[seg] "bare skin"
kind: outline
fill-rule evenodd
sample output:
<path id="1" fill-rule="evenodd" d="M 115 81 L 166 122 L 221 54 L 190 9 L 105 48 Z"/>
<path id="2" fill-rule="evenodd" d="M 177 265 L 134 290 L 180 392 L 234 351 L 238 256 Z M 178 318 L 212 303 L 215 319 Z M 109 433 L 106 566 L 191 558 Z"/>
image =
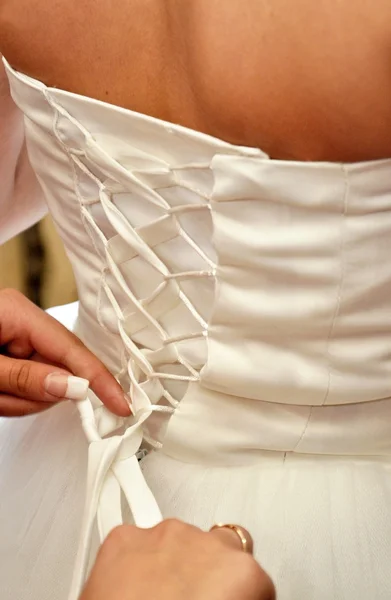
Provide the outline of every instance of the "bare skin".
<path id="1" fill-rule="evenodd" d="M 391 157 L 391 4 L 389 0 L 378 0 L 376 4 L 367 0 L 159 0 L 98 0 L 0 0 L 0 50 L 14 67 L 46 83 L 209 133 L 234 143 L 262 148 L 276 159 L 354 161 Z M 96 598 L 106 589 L 122 598 L 136 589 L 132 574 L 140 571 L 134 563 L 138 556 L 149 569 L 151 548 L 157 547 L 151 536 L 160 532 L 142 532 L 144 541 L 122 530 L 114 533 L 103 548 L 82 599 Z M 193 547 L 195 556 L 201 560 L 198 570 L 188 570 L 184 564 L 177 587 L 177 596 L 206 597 L 200 574 L 214 562 L 197 549 L 199 535 L 214 535 L 198 532 Z M 221 572 L 212 581 L 212 590 L 237 597 L 243 589 L 242 571 L 237 570 L 237 555 L 224 554 L 224 572 L 237 576 L 236 588 L 228 577 L 229 589 L 221 588 Z M 164 544 L 158 558 L 163 568 L 161 577 L 169 573 L 165 565 L 173 563 L 173 570 L 182 558 L 184 545 L 189 550 L 189 538 L 176 530 L 179 537 L 173 537 L 171 546 Z M 241 554 L 239 559 L 246 560 L 255 584 L 246 591 L 246 598 L 274 598 L 274 591 L 269 579 Z M 141 592 L 133 596 L 148 595 L 160 580 L 146 577 L 141 580 Z M 0 129 L 0 159 L 7 160 L 9 143 Z M 15 151 L 14 164 L 23 165 L 22 136 L 19 136 L 19 154 Z M 3 103 L 20 125 L 20 118 L 3 93 Z M 26 166 L 25 182 L 33 177 Z M 139 555 L 142 544 L 148 560 Z M 116 560 L 119 547 L 124 560 Z M 221 555 L 221 547 L 215 547 L 216 555 Z M 246 586 L 252 579 L 245 576 Z M 8 166 L 2 172 L 12 173 Z"/>
<path id="2" fill-rule="evenodd" d="M 144 530 L 129 526 L 123 526 L 116 529 L 110 534 L 102 546 L 88 582 L 80 600 L 130 600 L 159 598 L 163 600 L 253 600 L 275 600 L 275 591 L 271 580 L 250 555 L 243 553 L 237 535 L 226 529 L 220 529 L 207 533 L 203 532 L 192 526 L 173 520 L 168 520 L 151 529 Z"/>
<path id="3" fill-rule="evenodd" d="M 105 367 L 82 343 L 77 337 L 15 290 L 0 289 L 0 417 L 11 417 L 24 416 L 43 411 L 63 400 L 81 400 L 86 396 L 88 384 L 109 409 L 120 416 L 130 416 L 130 410 L 121 387 Z"/>
<path id="4" fill-rule="evenodd" d="M 274 158 L 308 160 L 357 161 L 391 156 L 391 2 L 380 0 L 375 5 L 368 0 L 296 0 L 293 7 L 291 0 L 178 0 L 130 0 L 114 5 L 112 0 L 35 0 L 1 0 L 0 5 L 0 50 L 16 68 L 47 83 L 194 128 L 239 144 L 261 147 Z"/>

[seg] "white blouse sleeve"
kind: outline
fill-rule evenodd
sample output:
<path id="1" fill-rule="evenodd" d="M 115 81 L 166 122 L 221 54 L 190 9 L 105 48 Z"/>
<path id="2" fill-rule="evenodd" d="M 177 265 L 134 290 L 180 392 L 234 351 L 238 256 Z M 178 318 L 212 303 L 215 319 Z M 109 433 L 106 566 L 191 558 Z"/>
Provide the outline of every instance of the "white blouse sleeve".
<path id="1" fill-rule="evenodd" d="M 0 244 L 6 241 L 42 218 L 47 210 L 41 190 L 29 163 L 25 143 L 23 117 L 11 98 L 7 79 L 0 56 Z"/>

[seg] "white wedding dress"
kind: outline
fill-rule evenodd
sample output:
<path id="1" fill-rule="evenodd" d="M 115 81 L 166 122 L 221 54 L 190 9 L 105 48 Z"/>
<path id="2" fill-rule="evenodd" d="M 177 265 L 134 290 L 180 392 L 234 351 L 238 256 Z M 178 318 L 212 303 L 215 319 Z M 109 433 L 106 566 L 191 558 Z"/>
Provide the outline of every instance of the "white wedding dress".
<path id="1" fill-rule="evenodd" d="M 93 396 L 77 407 L 69 403 L 32 418 L 0 421 L 0 600 L 75 600 L 101 536 L 124 518 L 149 527 L 163 517 L 177 517 L 206 529 L 216 522 L 239 522 L 254 534 L 257 558 L 275 580 L 279 600 L 391 600 L 391 160 L 353 165 L 275 161 L 259 150 L 233 146 L 203 134 L 44 85 L 7 68 L 14 100 L 24 113 L 30 158 L 74 269 L 81 304 L 53 311 L 106 363 L 132 397 L 135 418 L 122 422 L 108 413 Z M 141 441 L 148 455 L 139 463 Z"/>

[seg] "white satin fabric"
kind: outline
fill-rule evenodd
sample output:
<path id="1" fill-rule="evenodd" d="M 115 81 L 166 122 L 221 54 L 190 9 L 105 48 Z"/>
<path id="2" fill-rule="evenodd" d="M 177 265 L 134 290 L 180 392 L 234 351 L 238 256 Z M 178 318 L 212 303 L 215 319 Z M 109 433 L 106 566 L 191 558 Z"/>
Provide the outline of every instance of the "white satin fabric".
<path id="1" fill-rule="evenodd" d="M 273 161 L 259 150 L 233 146 L 203 134 L 44 85 L 7 68 L 14 100 L 24 113 L 30 159 L 72 263 L 79 291 L 80 306 L 75 329 L 84 341 L 112 370 L 132 397 L 135 419 L 117 420 L 92 396 L 79 405 L 84 434 L 70 405 L 22 422 L 0 422 L 0 582 L 3 600 L 75 600 L 97 546 L 95 527 L 102 538 L 112 526 L 129 517 L 142 526 L 151 526 L 163 516 L 176 516 L 205 528 L 217 521 L 239 522 L 253 531 L 258 558 L 277 583 L 279 600 L 389 600 L 391 593 L 389 566 L 391 555 L 391 160 L 354 165 Z M 142 444 L 153 451 L 141 462 L 144 477 L 135 456 Z M 60 311 L 60 319 L 72 320 L 74 306 Z M 85 433 L 89 442 L 89 467 L 87 476 Z M 121 506 L 125 497 L 132 516 Z"/>

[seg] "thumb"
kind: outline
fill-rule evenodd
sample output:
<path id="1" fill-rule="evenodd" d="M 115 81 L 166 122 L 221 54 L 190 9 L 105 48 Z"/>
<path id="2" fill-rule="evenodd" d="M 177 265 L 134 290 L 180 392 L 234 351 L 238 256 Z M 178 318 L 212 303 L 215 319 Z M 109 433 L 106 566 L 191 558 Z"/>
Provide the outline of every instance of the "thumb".
<path id="1" fill-rule="evenodd" d="M 25 401 L 47 405 L 53 404 L 65 399 L 80 400 L 85 398 L 90 383 L 85 379 L 75 377 L 57 367 L 29 360 L 23 360 L 0 356 L 0 415 L 5 416 L 16 416 L 20 414 L 26 414 L 26 407 L 22 408 L 21 402 Z M 42 409 L 46 406 L 37 406 L 35 410 L 31 409 L 27 412 L 35 412 Z"/>

